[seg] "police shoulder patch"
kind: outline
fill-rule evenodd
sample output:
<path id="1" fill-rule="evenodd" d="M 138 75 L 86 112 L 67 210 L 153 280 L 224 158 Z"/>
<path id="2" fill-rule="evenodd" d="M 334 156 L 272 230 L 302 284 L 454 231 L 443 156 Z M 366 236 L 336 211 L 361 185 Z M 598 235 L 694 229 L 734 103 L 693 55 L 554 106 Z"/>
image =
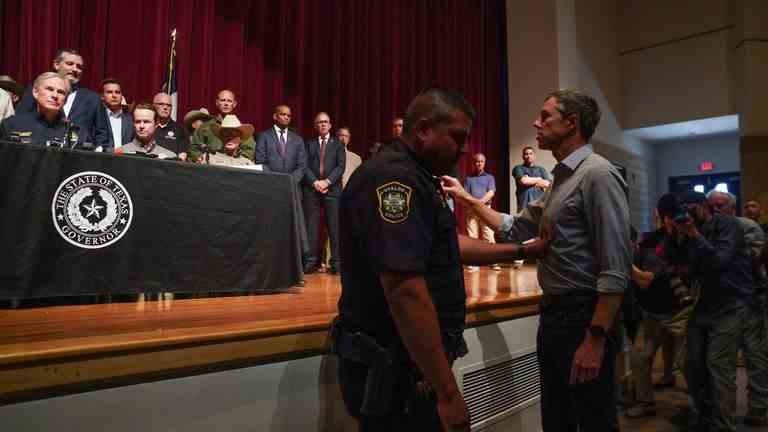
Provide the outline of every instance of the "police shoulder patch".
<path id="1" fill-rule="evenodd" d="M 396 181 L 383 184 L 376 189 L 379 205 L 378 209 L 381 218 L 388 223 L 401 223 L 407 219 L 410 211 L 410 201 L 412 194 L 412 188 Z"/>

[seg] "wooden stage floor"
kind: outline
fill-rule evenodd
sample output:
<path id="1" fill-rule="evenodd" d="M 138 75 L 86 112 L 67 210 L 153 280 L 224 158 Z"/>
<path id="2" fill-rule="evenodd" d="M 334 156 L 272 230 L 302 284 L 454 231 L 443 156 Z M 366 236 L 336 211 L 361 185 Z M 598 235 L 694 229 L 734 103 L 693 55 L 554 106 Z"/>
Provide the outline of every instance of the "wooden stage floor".
<path id="1" fill-rule="evenodd" d="M 0 403 L 11 401 L 31 391 L 116 378 L 203 368 L 212 364 L 264 361 L 326 352 L 326 332 L 336 312 L 341 289 L 339 277 L 321 273 L 306 276 L 306 285 L 288 293 L 181 299 L 158 299 L 116 303 L 0 309 Z M 471 326 L 536 314 L 540 294 L 533 265 L 516 269 L 507 266 L 498 272 L 483 267 L 479 272 L 465 272 L 468 308 L 467 323 Z M 156 355 L 162 355 L 163 364 L 155 365 Z"/>

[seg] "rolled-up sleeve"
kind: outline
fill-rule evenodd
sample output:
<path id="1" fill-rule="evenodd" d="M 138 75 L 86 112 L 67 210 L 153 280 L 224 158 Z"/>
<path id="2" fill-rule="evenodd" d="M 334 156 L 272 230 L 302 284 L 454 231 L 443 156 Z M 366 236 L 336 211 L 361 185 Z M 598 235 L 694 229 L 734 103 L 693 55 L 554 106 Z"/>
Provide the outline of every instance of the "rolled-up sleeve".
<path id="1" fill-rule="evenodd" d="M 624 181 L 614 169 L 606 167 L 591 177 L 585 193 L 586 208 L 586 217 L 590 230 L 591 241 L 597 263 L 599 267 L 596 286 L 597 291 L 603 293 L 623 293 L 627 288 L 629 281 L 632 259 L 630 233 L 629 208 Z"/>

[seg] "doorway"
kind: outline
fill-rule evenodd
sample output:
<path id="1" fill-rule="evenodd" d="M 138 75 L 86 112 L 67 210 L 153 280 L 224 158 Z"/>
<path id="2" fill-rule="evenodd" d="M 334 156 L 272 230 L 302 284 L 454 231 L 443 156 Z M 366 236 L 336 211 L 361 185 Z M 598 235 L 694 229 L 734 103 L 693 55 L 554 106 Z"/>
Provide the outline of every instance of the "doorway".
<path id="1" fill-rule="evenodd" d="M 740 172 L 725 173 L 701 175 L 688 176 L 670 177 L 668 181 L 669 191 L 677 194 L 689 191 L 694 191 L 701 192 L 706 194 L 713 190 L 729 193 L 733 195 L 736 199 L 736 206 L 737 214 L 741 214 L 740 179 Z"/>

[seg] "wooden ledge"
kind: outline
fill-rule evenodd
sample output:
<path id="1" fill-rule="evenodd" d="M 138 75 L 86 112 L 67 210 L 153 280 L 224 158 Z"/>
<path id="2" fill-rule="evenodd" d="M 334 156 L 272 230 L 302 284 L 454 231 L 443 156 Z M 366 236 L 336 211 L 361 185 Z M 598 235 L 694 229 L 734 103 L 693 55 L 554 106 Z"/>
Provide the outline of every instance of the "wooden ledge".
<path id="1" fill-rule="evenodd" d="M 9 310 L 0 310 L 0 405 L 102 388 L 177 377 L 298 358 L 326 353 L 328 328 L 335 314 L 340 289 L 339 278 L 320 274 L 307 276 L 307 286 L 298 293 L 178 300 L 169 300 Z M 483 271 L 466 275 L 468 297 L 467 325 L 471 327 L 538 314 L 539 286 L 530 284 L 535 278 L 535 270 L 527 269 L 518 270 L 506 269 L 501 272 Z"/>

